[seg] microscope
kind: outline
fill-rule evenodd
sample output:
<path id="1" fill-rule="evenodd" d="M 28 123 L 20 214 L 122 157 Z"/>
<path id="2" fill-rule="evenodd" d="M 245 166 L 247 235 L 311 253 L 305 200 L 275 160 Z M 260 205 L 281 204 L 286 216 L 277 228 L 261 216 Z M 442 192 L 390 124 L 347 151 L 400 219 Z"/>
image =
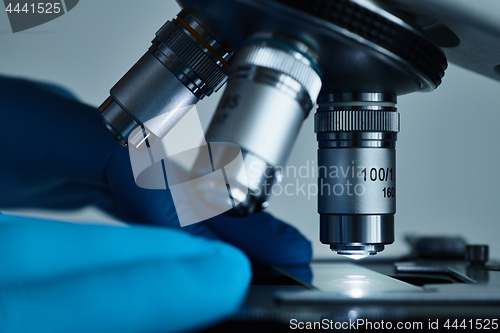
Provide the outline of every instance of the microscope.
<path id="1" fill-rule="evenodd" d="M 234 173 L 237 177 L 225 176 L 230 197 L 239 188 L 247 188 L 246 194 L 233 201 L 233 208 L 227 213 L 244 216 L 266 208 L 272 186 L 281 180 L 280 167 L 285 165 L 302 123 L 316 104 L 315 128 L 318 144 L 318 207 L 321 241 L 339 254 L 357 259 L 377 254 L 394 241 L 394 215 L 396 211 L 396 142 L 400 127 L 400 115 L 397 110 L 397 97 L 418 91 L 429 92 L 440 86 L 449 60 L 492 78 L 500 79 L 500 65 L 494 63 L 495 46 L 485 50 L 482 57 L 475 57 L 481 46 L 496 41 L 491 32 L 470 31 L 461 19 L 476 20 L 479 13 L 468 12 L 469 5 L 466 1 L 410 0 L 177 0 L 183 11 L 158 30 L 149 50 L 110 91 L 110 97 L 98 108 L 105 125 L 122 145 L 144 150 L 164 138 L 196 103 L 227 85 L 206 135 L 208 146 L 220 142 L 234 143 L 241 148 L 243 162 Z M 211 153 L 212 166 L 224 164 L 225 154 Z M 489 18 L 484 25 L 494 22 Z"/>

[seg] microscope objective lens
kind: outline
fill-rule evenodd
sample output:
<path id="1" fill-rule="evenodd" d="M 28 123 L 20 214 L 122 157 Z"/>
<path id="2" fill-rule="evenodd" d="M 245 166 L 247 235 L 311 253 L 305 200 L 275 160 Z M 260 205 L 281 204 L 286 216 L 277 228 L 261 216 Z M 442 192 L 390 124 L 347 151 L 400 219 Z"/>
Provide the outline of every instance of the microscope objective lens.
<path id="1" fill-rule="evenodd" d="M 396 143 L 400 129 L 400 116 L 396 107 L 398 96 L 418 91 L 432 91 L 440 85 L 447 66 L 446 54 L 420 30 L 412 16 L 388 10 L 376 1 L 209 0 L 177 0 L 183 9 L 176 18 L 166 23 L 158 30 L 149 50 L 111 90 L 108 99 L 98 108 L 106 126 L 122 145 L 143 151 L 164 138 L 199 101 L 211 95 L 228 83 L 204 136 L 211 167 L 206 167 L 205 152 L 195 156 L 193 179 L 201 179 L 192 193 L 215 211 L 235 216 L 244 216 L 259 212 L 269 206 L 270 196 L 284 178 L 280 171 L 286 164 L 302 125 L 316 103 L 315 128 L 318 143 L 317 160 L 317 197 L 320 222 L 320 240 L 338 254 L 356 260 L 380 253 L 395 240 L 396 186 Z M 219 182 L 206 175 L 221 171 L 224 180 Z M 131 135 L 139 127 L 144 131 Z"/>
<path id="2" fill-rule="evenodd" d="M 339 254 L 354 259 L 360 259 L 382 251 L 386 245 L 394 242 L 394 220 L 396 196 L 396 171 L 395 146 L 400 124 L 399 115 L 396 109 L 396 96 L 389 94 L 365 93 L 352 94 L 326 94 L 320 96 L 315 121 L 315 128 L 319 142 L 318 159 L 318 166 L 324 170 L 350 167 L 353 172 L 332 176 L 326 172 L 319 172 L 318 187 L 324 191 L 318 200 L 318 210 L 320 214 L 320 240 Z M 342 190 L 345 186 L 352 188 L 351 192 Z"/>

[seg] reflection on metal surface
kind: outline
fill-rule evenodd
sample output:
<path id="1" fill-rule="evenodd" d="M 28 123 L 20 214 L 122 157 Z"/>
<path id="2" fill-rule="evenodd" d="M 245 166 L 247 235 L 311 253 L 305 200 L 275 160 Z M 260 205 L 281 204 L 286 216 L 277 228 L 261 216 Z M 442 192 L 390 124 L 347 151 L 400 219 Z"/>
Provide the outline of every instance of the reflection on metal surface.
<path id="1" fill-rule="evenodd" d="M 347 254 L 340 254 L 347 258 L 355 260 L 359 260 L 367 257 L 371 255 L 367 252 L 363 251 L 352 251 Z"/>
<path id="2" fill-rule="evenodd" d="M 310 268 L 313 276 L 310 283 L 303 284 L 311 290 L 297 291 L 280 291 L 275 293 L 275 300 L 284 303 L 316 304 L 349 305 L 373 305 L 377 306 L 388 305 L 451 305 L 458 306 L 463 305 L 468 306 L 472 304 L 485 305 L 500 305 L 500 276 L 489 275 L 487 283 L 463 283 L 441 284 L 428 284 L 422 287 L 418 287 L 398 280 L 355 264 L 328 262 L 322 263 L 311 263 Z"/>
<path id="3" fill-rule="evenodd" d="M 353 298 L 361 298 L 365 296 L 381 293 L 396 292 L 423 292 L 422 288 L 411 285 L 370 270 L 354 264 L 328 264 L 312 263 L 311 267 L 313 274 L 312 285 L 319 290 L 326 292 L 334 292 L 340 294 L 349 296 Z"/>

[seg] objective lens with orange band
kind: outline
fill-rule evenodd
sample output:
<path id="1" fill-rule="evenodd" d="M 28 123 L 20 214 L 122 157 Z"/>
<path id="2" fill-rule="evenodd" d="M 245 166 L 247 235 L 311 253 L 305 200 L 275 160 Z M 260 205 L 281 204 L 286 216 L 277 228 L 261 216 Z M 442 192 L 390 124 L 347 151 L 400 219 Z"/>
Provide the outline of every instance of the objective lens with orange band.
<path id="1" fill-rule="evenodd" d="M 144 137 L 137 139 L 131 135 L 139 125 L 147 134 L 149 144 L 162 139 L 192 107 L 205 97 L 219 90 L 227 82 L 228 61 L 231 56 L 204 28 L 187 13 L 181 12 L 176 19 L 166 22 L 156 35 L 149 50 L 110 91 L 110 96 L 101 106 L 99 110 L 105 124 L 117 140 L 124 146 L 131 145 L 140 150 L 145 142 Z"/>

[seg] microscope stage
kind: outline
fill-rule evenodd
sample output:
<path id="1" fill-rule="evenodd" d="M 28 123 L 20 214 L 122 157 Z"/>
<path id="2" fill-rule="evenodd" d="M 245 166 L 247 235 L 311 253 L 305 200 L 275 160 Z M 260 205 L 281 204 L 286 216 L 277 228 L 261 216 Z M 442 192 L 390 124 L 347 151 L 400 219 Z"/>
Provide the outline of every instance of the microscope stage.
<path id="1" fill-rule="evenodd" d="M 220 332 L 221 330 L 254 331 L 271 329 L 275 332 L 286 332 L 302 328 L 348 329 L 347 325 L 355 323 L 358 331 L 372 331 L 376 325 L 386 328 L 390 325 L 393 329 L 400 325 L 412 325 L 418 329 L 433 328 L 453 328 L 454 323 L 458 326 L 490 328 L 498 327 L 500 315 L 500 266 L 494 263 L 484 266 L 470 266 L 468 262 L 459 259 L 441 260 L 406 258 L 391 259 L 379 258 L 369 258 L 356 262 L 345 260 L 333 260 L 315 261 L 308 266 L 296 267 L 267 268 L 258 266 L 254 266 L 254 278 L 244 307 L 231 319 L 207 331 Z"/>
<path id="2" fill-rule="evenodd" d="M 414 262 L 394 263 L 394 272 L 392 277 L 355 264 L 319 262 L 315 262 L 310 265 L 312 276 L 311 282 L 303 281 L 303 284 L 310 289 L 299 292 L 284 291 L 275 293 L 276 301 L 286 303 L 336 303 L 341 302 L 345 304 L 421 304 L 444 304 L 448 303 L 469 305 L 474 303 L 489 304 L 500 304 L 500 272 L 491 272 L 487 270 L 480 269 L 469 271 L 469 274 L 479 279 L 477 281 L 464 274 L 459 273 L 461 267 L 455 263 Z M 422 279 L 429 279 L 430 283 L 419 287 L 401 280 L 415 280 L 420 277 Z M 457 280 L 453 283 L 443 283 L 440 278 L 452 280 Z M 488 276 L 487 281 L 480 281 L 482 278 L 481 273 Z M 476 276 L 472 275 L 478 272 L 480 274 Z M 287 275 L 286 269 L 282 272 Z"/>

